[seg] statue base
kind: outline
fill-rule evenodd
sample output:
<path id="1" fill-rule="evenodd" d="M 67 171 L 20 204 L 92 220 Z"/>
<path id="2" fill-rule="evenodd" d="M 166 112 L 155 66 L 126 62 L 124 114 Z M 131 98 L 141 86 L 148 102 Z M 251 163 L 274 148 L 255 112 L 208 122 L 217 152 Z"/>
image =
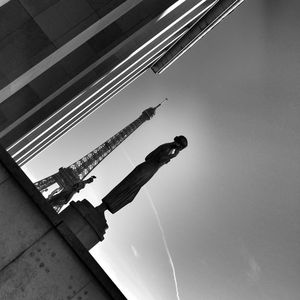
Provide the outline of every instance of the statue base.
<path id="1" fill-rule="evenodd" d="M 104 235 L 108 226 L 105 217 L 104 213 L 104 209 L 95 208 L 91 203 L 85 199 L 77 202 L 71 201 L 68 207 L 60 213 L 60 215 L 68 226 L 82 243 L 85 247 L 85 248 L 89 250 L 99 242 L 104 240 Z"/>

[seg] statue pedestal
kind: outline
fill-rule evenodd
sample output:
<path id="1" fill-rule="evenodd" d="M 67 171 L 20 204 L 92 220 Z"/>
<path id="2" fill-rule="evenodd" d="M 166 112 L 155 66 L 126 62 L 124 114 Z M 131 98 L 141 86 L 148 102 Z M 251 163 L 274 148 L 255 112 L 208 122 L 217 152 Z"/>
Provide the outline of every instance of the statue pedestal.
<path id="1" fill-rule="evenodd" d="M 99 242 L 104 240 L 104 236 L 105 232 L 108 227 L 104 214 L 104 210 L 102 211 L 94 207 L 91 203 L 84 199 L 85 200 L 74 202 L 73 200 L 68 207 L 60 213 L 60 215 L 64 221 L 87 249 L 89 250 Z"/>

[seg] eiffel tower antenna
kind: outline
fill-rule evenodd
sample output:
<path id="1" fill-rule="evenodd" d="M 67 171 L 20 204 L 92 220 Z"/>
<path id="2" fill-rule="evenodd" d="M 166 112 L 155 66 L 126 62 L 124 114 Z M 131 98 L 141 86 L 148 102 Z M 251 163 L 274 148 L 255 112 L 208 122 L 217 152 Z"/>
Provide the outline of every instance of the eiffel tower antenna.
<path id="1" fill-rule="evenodd" d="M 168 101 L 168 98 L 166 98 L 156 106 L 154 108 L 156 109 L 161 106 L 164 102 Z"/>
<path id="2" fill-rule="evenodd" d="M 52 192 L 48 198 L 49 201 L 53 196 L 63 192 L 70 191 L 77 184 L 82 183 L 85 177 L 105 158 L 118 146 L 138 128 L 146 121 L 151 119 L 155 114 L 157 108 L 168 99 L 166 98 L 155 107 L 151 107 L 143 111 L 141 115 L 135 120 L 99 146 L 72 164 L 66 168 L 60 168 L 58 172 L 39 181 L 34 183 L 37 189 L 42 192 L 46 190 L 54 184 L 58 184 L 59 187 L 53 192 Z M 55 208 L 58 212 L 63 205 L 56 206 Z"/>

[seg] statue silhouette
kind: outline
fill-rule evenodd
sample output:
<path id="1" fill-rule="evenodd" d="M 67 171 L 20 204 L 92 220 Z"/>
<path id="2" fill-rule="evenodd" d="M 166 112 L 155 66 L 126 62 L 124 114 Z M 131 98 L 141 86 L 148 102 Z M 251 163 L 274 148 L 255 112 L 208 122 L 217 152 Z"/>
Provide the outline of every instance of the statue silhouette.
<path id="1" fill-rule="evenodd" d="M 177 156 L 180 151 L 186 147 L 188 143 L 186 138 L 182 136 L 175 137 L 173 142 L 162 144 L 148 155 L 146 156 L 145 161 L 139 165 L 126 177 L 108 194 L 102 199 L 102 204 L 98 208 L 99 211 L 103 211 L 107 209 L 112 213 L 116 212 L 129 203 L 132 202 L 135 197 L 143 185 L 144 185 L 151 179 L 161 166 L 168 163 L 173 158 Z"/>

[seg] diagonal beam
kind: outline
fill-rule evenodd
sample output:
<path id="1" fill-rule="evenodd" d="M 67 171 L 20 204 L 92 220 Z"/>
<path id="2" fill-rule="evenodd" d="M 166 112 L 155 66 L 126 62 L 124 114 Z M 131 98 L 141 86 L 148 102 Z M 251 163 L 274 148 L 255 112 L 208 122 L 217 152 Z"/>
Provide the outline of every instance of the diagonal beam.
<path id="1" fill-rule="evenodd" d="M 177 42 L 157 61 L 153 64 L 151 68 L 154 73 L 161 73 L 173 63 L 199 40 L 220 22 L 228 15 L 238 7 L 244 0 L 220 0 L 216 5 L 212 7 L 208 13 L 202 18 L 181 38 Z"/>

